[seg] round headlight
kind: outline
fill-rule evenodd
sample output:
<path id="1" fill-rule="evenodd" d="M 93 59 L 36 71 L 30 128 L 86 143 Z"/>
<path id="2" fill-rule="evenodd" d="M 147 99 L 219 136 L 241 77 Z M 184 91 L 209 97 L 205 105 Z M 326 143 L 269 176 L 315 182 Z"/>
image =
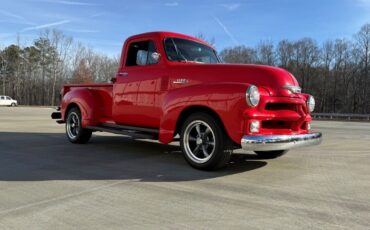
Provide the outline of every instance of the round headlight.
<path id="1" fill-rule="evenodd" d="M 246 92 L 246 101 L 249 106 L 253 107 L 257 106 L 260 100 L 260 95 L 259 91 L 257 87 L 253 85 L 249 86 Z"/>
<path id="2" fill-rule="evenodd" d="M 315 108 L 315 100 L 313 96 L 309 96 L 307 100 L 307 106 L 310 112 L 313 112 Z"/>

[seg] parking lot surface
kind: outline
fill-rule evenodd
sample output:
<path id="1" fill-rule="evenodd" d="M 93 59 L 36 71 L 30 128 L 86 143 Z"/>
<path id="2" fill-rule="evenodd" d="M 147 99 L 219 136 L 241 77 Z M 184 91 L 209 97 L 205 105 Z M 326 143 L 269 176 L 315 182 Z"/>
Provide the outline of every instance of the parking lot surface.
<path id="1" fill-rule="evenodd" d="M 69 143 L 64 133 L 64 126 L 56 124 L 50 117 L 52 109 L 19 107 L 15 108 L 0 107 L 0 229 L 268 229 L 370 229 L 370 123 L 350 122 L 318 121 L 313 123 L 313 129 L 323 132 L 324 140 L 321 146 L 292 150 L 278 159 L 261 159 L 252 153 L 236 155 L 233 163 L 223 170 L 208 172 L 193 169 L 184 160 L 177 143 L 165 145 L 152 141 L 139 141 L 112 134 L 96 133 L 87 145 L 76 145 Z"/>

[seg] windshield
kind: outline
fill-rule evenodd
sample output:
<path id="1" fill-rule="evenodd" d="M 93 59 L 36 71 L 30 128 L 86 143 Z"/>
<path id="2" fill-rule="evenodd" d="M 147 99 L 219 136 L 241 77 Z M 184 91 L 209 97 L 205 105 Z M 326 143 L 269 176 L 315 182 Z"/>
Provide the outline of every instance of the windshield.
<path id="1" fill-rule="evenodd" d="M 185 39 L 175 38 L 166 38 L 164 42 L 165 44 L 165 49 L 167 57 L 170 61 L 186 62 L 207 63 L 221 63 L 215 51 L 210 47 L 200 43 L 193 41 Z"/>

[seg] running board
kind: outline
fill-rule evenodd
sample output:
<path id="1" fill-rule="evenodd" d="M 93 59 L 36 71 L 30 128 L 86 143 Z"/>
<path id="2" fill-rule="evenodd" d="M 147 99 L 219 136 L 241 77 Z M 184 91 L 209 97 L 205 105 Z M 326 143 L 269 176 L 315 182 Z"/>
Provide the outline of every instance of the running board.
<path id="1" fill-rule="evenodd" d="M 111 128 L 123 130 L 133 130 L 147 133 L 151 133 L 158 134 L 159 132 L 159 130 L 157 129 L 141 127 L 134 126 L 120 125 L 108 123 L 102 123 L 101 126 L 109 128 Z"/>
<path id="2" fill-rule="evenodd" d="M 146 132 L 143 131 L 147 128 L 135 127 L 131 128 L 131 126 L 123 126 L 113 125 L 107 126 L 105 123 L 104 125 L 96 126 L 87 126 L 86 128 L 91 130 L 94 131 L 106 132 L 123 135 L 131 137 L 135 139 L 157 139 L 158 137 L 158 132 L 156 129 L 156 133 L 153 133 L 154 129 L 153 130 L 150 129 Z M 137 130 L 137 128 L 141 128 L 141 131 Z M 149 132 L 148 131 L 152 130 Z"/>

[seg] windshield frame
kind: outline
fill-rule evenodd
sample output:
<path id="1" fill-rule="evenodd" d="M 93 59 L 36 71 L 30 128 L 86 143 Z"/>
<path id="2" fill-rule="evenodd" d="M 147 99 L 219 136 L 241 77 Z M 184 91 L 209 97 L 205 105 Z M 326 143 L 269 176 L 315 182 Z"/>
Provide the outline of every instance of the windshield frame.
<path id="1" fill-rule="evenodd" d="M 208 45 L 198 41 L 190 39 L 178 37 L 172 36 L 174 37 L 165 37 L 163 40 L 163 46 L 166 56 L 167 61 L 171 62 L 184 63 L 190 63 L 207 64 L 221 64 L 222 62 L 216 50 L 212 47 Z M 214 54 L 217 60 L 217 63 L 213 63 L 199 62 L 192 61 L 186 60 L 187 59 L 181 61 L 177 60 L 170 60 L 167 53 L 166 45 L 166 41 L 167 39 L 171 39 L 174 44 L 177 45 L 173 39 L 180 39 L 192 42 L 197 43 L 208 48 L 213 51 Z"/>

